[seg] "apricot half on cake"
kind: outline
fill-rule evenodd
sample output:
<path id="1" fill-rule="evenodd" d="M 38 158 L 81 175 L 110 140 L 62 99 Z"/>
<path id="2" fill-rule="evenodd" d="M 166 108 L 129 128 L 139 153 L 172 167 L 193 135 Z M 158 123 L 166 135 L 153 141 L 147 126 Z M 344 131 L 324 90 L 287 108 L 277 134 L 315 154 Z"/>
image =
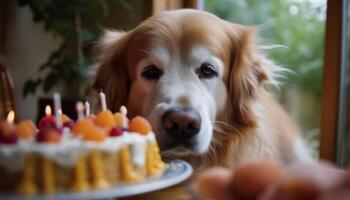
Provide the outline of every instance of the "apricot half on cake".
<path id="1" fill-rule="evenodd" d="M 102 141 L 106 139 L 107 135 L 104 131 L 94 124 L 93 123 L 91 120 L 87 119 L 83 119 L 77 121 L 72 130 L 72 131 L 76 136 L 80 135 L 82 136 L 84 140 L 95 141 Z"/>
<path id="2" fill-rule="evenodd" d="M 84 140 L 99 142 L 100 142 L 104 141 L 107 137 L 107 135 L 103 130 L 96 126 L 92 126 L 94 127 L 91 127 L 89 131 L 83 133 L 83 136 Z"/>
<path id="3" fill-rule="evenodd" d="M 72 131 L 75 136 L 80 135 L 89 131 L 90 131 L 91 127 L 95 126 L 94 125 L 93 122 L 87 119 L 81 119 L 83 120 L 78 120 L 75 124 L 72 129 Z"/>
<path id="4" fill-rule="evenodd" d="M 30 120 L 20 121 L 16 126 L 16 131 L 19 137 L 23 139 L 28 139 L 34 136 L 37 130 L 37 129 L 34 123 Z"/>
<path id="5" fill-rule="evenodd" d="M 152 129 L 150 124 L 146 118 L 140 116 L 136 116 L 130 121 L 129 126 L 129 131 L 134 132 L 140 133 L 140 134 L 144 135 L 148 134 L 151 130 Z"/>
<path id="6" fill-rule="evenodd" d="M 96 124 L 103 127 L 112 127 L 116 125 L 113 114 L 112 113 L 110 110 L 105 110 L 103 111 L 102 111 L 96 116 L 95 121 Z"/>
<path id="7" fill-rule="evenodd" d="M 116 113 L 114 114 L 114 118 L 116 125 L 116 126 L 120 127 L 118 126 L 123 126 L 124 124 L 123 125 L 124 120 L 124 116 L 120 113 Z"/>

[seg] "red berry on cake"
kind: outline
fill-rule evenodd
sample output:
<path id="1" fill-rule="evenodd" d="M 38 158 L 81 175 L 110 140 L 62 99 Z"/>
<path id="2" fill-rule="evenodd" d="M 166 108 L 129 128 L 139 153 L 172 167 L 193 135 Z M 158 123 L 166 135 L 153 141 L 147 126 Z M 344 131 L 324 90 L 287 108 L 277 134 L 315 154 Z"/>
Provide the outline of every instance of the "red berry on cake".
<path id="1" fill-rule="evenodd" d="M 40 119 L 39 124 L 39 129 L 46 128 L 56 128 L 55 119 L 55 117 L 51 115 L 47 116 L 46 116 Z"/>
<path id="2" fill-rule="evenodd" d="M 46 128 L 48 127 L 40 129 L 36 137 L 37 142 L 41 142 L 56 143 L 60 142 L 61 136 L 60 132 L 58 130 L 54 128 Z"/>
<path id="3" fill-rule="evenodd" d="M 122 136 L 124 131 L 125 131 L 125 129 L 121 127 L 113 127 L 109 132 L 109 136 L 114 137 Z"/>
<path id="4" fill-rule="evenodd" d="M 2 130 L 0 130 L 0 143 L 5 144 L 16 144 L 18 139 L 17 134 L 14 132 L 6 132 Z"/>
<path id="5" fill-rule="evenodd" d="M 74 126 L 74 121 L 73 120 L 69 120 L 63 123 L 63 127 L 66 127 L 72 129 Z"/>

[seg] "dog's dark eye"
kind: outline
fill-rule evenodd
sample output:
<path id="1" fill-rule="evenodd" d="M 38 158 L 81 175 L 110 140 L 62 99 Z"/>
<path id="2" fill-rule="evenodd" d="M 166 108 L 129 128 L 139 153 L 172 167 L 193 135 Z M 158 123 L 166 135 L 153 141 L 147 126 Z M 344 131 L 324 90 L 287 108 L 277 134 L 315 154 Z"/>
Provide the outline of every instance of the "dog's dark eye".
<path id="1" fill-rule="evenodd" d="M 196 72 L 198 74 L 199 78 L 209 79 L 214 77 L 218 75 L 215 69 L 211 64 L 207 63 L 203 63 L 200 67 L 200 68 L 197 69 Z"/>
<path id="2" fill-rule="evenodd" d="M 149 80 L 157 80 L 162 76 L 163 72 L 154 65 L 150 65 L 146 67 L 145 67 L 141 75 L 144 79 Z"/>

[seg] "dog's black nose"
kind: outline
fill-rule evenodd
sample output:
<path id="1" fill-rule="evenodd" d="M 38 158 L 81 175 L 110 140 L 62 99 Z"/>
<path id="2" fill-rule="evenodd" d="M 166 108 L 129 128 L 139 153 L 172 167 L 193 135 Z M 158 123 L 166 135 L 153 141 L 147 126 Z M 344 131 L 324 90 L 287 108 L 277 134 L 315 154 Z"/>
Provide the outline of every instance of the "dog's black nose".
<path id="1" fill-rule="evenodd" d="M 162 125 L 164 129 L 173 139 L 182 141 L 190 139 L 194 136 L 199 133 L 201 125 L 201 118 L 197 110 L 192 108 L 183 108 L 185 109 L 177 108 L 171 108 L 165 112 L 162 117 Z"/>

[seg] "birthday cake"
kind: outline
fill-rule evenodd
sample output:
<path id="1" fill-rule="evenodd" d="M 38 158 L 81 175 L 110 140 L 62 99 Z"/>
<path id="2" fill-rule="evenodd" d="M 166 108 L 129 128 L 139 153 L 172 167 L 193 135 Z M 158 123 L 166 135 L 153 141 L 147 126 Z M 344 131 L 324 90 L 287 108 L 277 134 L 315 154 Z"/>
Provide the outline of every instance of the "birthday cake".
<path id="1" fill-rule="evenodd" d="M 55 116 L 51 115 L 50 107 L 46 107 L 46 116 L 41 119 L 37 128 L 32 121 L 28 120 L 13 124 L 14 113 L 10 111 L 7 121 L 0 122 L 0 168 L 2 175 L 0 182 L 0 193 L 14 193 L 23 195 L 52 194 L 59 192 L 79 192 L 116 187 L 121 183 L 131 183 L 144 180 L 146 178 L 161 175 L 166 167 L 161 158 L 154 134 L 148 121 L 140 116 L 134 117 L 129 121 L 126 116 L 126 108 L 122 106 L 120 112 L 113 113 L 102 103 L 102 111 L 95 115 L 89 113 L 89 105 L 78 102 L 77 106 L 78 118 L 75 122 L 62 113 L 61 107 L 55 108 Z"/>

